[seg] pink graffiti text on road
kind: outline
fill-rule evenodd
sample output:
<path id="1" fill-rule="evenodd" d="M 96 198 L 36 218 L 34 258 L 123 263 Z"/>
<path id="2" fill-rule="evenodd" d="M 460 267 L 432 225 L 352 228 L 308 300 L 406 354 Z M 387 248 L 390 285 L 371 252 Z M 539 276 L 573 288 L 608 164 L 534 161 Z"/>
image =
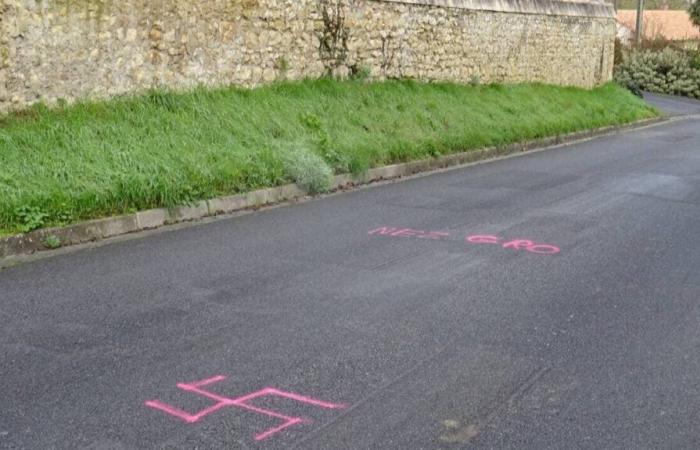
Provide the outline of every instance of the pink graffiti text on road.
<path id="1" fill-rule="evenodd" d="M 424 239 L 438 240 L 451 235 L 447 232 L 435 231 L 423 231 L 407 228 L 385 227 L 380 227 L 380 228 L 369 231 L 369 235 L 386 235 L 396 237 L 414 237 Z"/>
<path id="2" fill-rule="evenodd" d="M 508 249 L 521 250 L 539 254 L 546 254 L 550 255 L 560 253 L 560 248 L 556 246 L 547 244 L 539 244 L 530 240 L 522 239 L 517 239 L 506 242 L 498 236 L 488 235 L 474 235 L 466 238 L 467 242 L 478 244 L 491 244 L 500 245 L 504 248 Z"/>
<path id="3" fill-rule="evenodd" d="M 230 407 L 235 407 L 261 414 L 281 420 L 282 424 L 255 435 L 255 440 L 263 440 L 293 425 L 310 422 L 309 420 L 298 417 L 292 417 L 274 411 L 249 404 L 254 399 L 265 397 L 282 397 L 302 403 L 328 409 L 341 409 L 346 405 L 327 402 L 269 387 L 237 398 L 228 398 L 203 389 L 203 387 L 225 380 L 225 376 L 219 375 L 214 377 L 191 383 L 178 383 L 177 387 L 182 390 L 196 394 L 214 400 L 214 404 L 195 413 L 190 413 L 157 400 L 150 400 L 145 402 L 146 406 L 163 411 L 188 423 L 195 423 L 207 416 L 223 408 Z"/>
<path id="4" fill-rule="evenodd" d="M 485 244 L 498 245 L 506 249 L 512 249 L 518 251 L 525 251 L 538 254 L 547 255 L 552 255 L 560 253 L 561 249 L 555 245 L 537 243 L 531 240 L 523 239 L 515 239 L 507 241 L 498 236 L 492 235 L 474 235 L 466 237 L 465 241 L 474 244 Z M 439 240 L 451 237 L 450 232 L 438 231 L 424 231 L 407 228 L 403 228 L 383 226 L 367 232 L 370 235 L 375 235 L 395 237 L 412 237 L 424 239 Z"/>

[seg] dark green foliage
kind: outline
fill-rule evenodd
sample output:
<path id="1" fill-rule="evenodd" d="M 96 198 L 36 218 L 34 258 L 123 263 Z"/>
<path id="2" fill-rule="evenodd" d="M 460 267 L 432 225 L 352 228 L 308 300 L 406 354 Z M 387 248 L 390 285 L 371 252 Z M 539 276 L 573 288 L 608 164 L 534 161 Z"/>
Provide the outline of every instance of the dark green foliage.
<path id="1" fill-rule="evenodd" d="M 60 247 L 61 246 L 61 242 L 59 238 L 54 235 L 49 235 L 43 239 L 42 244 L 48 249 L 56 249 Z"/>
<path id="2" fill-rule="evenodd" d="M 688 10 L 692 23 L 700 28 L 700 0 L 696 0 L 689 6 Z"/>
<path id="3" fill-rule="evenodd" d="M 633 94 L 638 97 L 643 98 L 643 92 L 640 86 L 635 81 L 631 80 L 626 83 L 625 87 Z"/>
<path id="4" fill-rule="evenodd" d="M 38 207 L 32 206 L 25 205 L 18 207 L 15 211 L 15 215 L 19 231 L 24 232 L 25 233 L 42 227 L 49 215 Z"/>
<path id="5" fill-rule="evenodd" d="M 624 61 L 623 45 L 620 39 L 616 37 L 615 39 L 614 46 L 614 65 L 616 66 L 620 64 Z"/>

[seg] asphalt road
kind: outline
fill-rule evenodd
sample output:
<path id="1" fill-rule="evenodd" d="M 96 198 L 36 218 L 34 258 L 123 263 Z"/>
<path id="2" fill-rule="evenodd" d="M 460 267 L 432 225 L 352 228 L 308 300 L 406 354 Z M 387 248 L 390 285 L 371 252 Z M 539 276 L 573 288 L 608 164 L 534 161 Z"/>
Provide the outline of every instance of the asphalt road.
<path id="1" fill-rule="evenodd" d="M 451 171 L 53 257 L 0 271 L 0 448 L 48 449 L 201 448 L 399 449 L 438 448 L 700 448 L 700 120 L 687 119 L 557 149 Z M 654 101 L 674 114 L 700 112 L 699 103 L 654 96 Z"/>

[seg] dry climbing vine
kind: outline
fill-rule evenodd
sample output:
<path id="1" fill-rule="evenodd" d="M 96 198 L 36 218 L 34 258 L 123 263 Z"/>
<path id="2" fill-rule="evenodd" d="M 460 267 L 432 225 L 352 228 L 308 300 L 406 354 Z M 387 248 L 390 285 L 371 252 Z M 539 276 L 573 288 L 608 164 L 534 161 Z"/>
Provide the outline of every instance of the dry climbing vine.
<path id="1" fill-rule="evenodd" d="M 348 51 L 348 39 L 349 33 L 346 23 L 346 11 L 352 2 L 352 0 L 318 0 L 323 23 L 323 27 L 319 35 L 320 46 L 319 50 L 321 59 L 324 64 L 327 75 L 333 75 L 335 71 L 346 63 Z"/>

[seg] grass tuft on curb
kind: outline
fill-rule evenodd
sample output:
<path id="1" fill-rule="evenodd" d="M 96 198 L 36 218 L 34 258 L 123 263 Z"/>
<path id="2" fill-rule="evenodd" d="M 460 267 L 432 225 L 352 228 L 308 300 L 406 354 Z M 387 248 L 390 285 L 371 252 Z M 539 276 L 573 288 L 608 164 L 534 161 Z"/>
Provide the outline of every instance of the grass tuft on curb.
<path id="1" fill-rule="evenodd" d="M 613 83 L 591 90 L 535 84 L 474 86 L 445 83 L 336 81 L 325 79 L 283 83 L 251 90 L 236 88 L 209 89 L 199 88 L 187 93 L 160 91 L 103 102 L 88 102 L 51 109 L 41 105 L 0 119 L 0 235 L 158 207 L 173 207 L 203 199 L 296 182 L 313 191 L 327 191 L 332 173 L 360 173 L 372 167 L 490 146 L 496 146 L 605 126 L 622 124 L 659 115 L 656 110 Z"/>

